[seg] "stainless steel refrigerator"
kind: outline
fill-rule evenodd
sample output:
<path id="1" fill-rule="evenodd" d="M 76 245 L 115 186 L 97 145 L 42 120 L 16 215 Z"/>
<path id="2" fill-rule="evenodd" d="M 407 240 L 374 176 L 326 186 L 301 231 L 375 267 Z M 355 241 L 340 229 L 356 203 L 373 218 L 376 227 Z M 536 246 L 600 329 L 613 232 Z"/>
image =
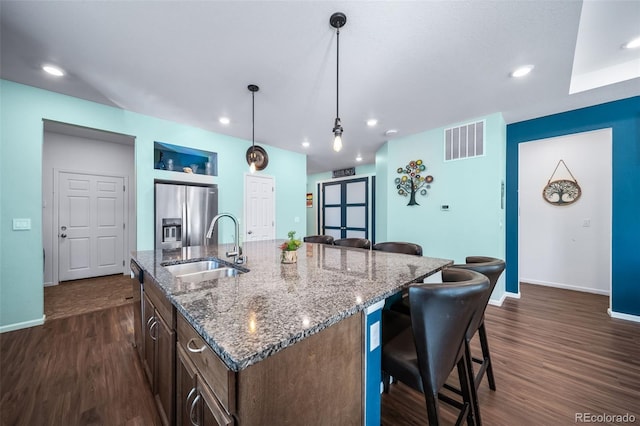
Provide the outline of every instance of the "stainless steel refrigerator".
<path id="1" fill-rule="evenodd" d="M 217 185 L 199 185 L 159 182 L 155 182 L 155 249 L 172 249 L 190 246 L 213 245 L 218 243 L 217 230 L 210 239 L 205 240 L 205 235 L 213 218 L 218 212 L 218 194 Z"/>

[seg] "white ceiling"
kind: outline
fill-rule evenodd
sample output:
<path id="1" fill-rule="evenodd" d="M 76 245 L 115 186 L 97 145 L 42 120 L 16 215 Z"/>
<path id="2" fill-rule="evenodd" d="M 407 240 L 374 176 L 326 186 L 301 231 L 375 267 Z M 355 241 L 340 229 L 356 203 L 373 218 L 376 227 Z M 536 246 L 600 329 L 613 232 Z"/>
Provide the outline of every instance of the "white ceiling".
<path id="1" fill-rule="evenodd" d="M 0 6 L 1 43 L 0 76 L 5 79 L 249 140 L 251 140 L 251 95 L 246 85 L 257 84 L 255 129 L 256 142 L 308 154 L 307 167 L 310 173 L 356 166 L 355 155 L 363 155 L 362 164 L 375 162 L 375 153 L 386 140 L 385 130 L 397 128 L 399 137 L 497 112 L 510 123 L 618 99 L 640 95 L 640 50 L 621 49 L 622 44 L 640 35 L 640 1 L 365 1 L 1 1 Z M 329 16 L 338 10 L 347 14 L 347 23 L 340 33 L 340 114 L 344 129 L 342 152 L 334 153 L 331 146 L 336 104 L 336 36 L 329 24 Z M 623 67 L 637 71 L 614 79 L 633 78 L 617 82 L 600 76 L 596 87 L 569 94 L 572 77 L 593 80 L 594 75 Z M 40 71 L 43 63 L 57 64 L 68 72 L 64 78 L 54 78 Z M 508 76 L 515 67 L 525 64 L 536 65 L 531 75 L 519 81 Z M 378 126 L 369 129 L 364 122 L 369 118 L 378 118 Z M 217 121 L 222 114 L 232 119 L 226 127 Z M 305 139 L 312 145 L 306 149 L 300 145 Z"/>

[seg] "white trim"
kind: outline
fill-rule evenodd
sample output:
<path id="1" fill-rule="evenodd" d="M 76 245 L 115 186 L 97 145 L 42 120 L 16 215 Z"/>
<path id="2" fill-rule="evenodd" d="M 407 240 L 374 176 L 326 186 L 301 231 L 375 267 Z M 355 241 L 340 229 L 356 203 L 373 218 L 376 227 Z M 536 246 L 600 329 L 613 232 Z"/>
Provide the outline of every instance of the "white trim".
<path id="1" fill-rule="evenodd" d="M 45 323 L 46 315 L 43 315 L 42 318 L 21 322 L 7 325 L 3 326 L 0 326 L 0 333 L 8 332 L 42 325 Z"/>
<path id="2" fill-rule="evenodd" d="M 376 311 L 380 310 L 384 307 L 385 301 L 386 300 L 382 300 L 380 301 L 375 303 L 366 308 L 365 312 L 368 315 Z"/>
<path id="3" fill-rule="evenodd" d="M 600 289 L 595 289 L 588 287 L 577 286 L 569 284 L 558 283 L 542 281 L 524 278 L 520 278 L 520 282 L 524 283 L 543 286 L 564 289 L 584 292 L 602 295 L 609 296 L 609 291 Z"/>
<path id="4" fill-rule="evenodd" d="M 488 303 L 491 305 L 501 307 L 507 296 L 506 292 L 505 294 L 504 292 L 498 300 L 490 299 Z"/>
<path id="5" fill-rule="evenodd" d="M 517 293 L 509 292 L 505 292 L 505 297 L 513 298 L 518 299 L 522 298 L 521 297 L 521 294 L 519 290 Z"/>
<path id="6" fill-rule="evenodd" d="M 607 309 L 607 313 L 611 316 L 609 317 L 619 319 L 640 323 L 640 316 L 615 312 L 610 309 Z"/>

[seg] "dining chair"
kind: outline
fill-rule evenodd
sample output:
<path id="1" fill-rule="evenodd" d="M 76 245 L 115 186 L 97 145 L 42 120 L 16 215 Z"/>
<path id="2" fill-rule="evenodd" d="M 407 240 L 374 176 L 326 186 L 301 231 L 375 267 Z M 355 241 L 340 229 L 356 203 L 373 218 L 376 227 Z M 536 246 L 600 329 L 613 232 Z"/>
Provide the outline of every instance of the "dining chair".
<path id="1" fill-rule="evenodd" d="M 334 245 L 341 246 L 358 248 L 369 249 L 371 248 L 371 243 L 369 239 L 363 238 L 344 238 L 340 239 L 334 239 Z"/>
<path id="2" fill-rule="evenodd" d="M 373 245 L 372 249 L 382 251 L 388 252 L 408 254 L 413 255 L 422 256 L 422 247 L 418 244 L 406 242 L 381 242 Z"/>
<path id="3" fill-rule="evenodd" d="M 382 320 L 383 337 L 382 354 L 382 367 L 384 391 L 389 392 L 391 377 L 424 394 L 429 422 L 431 426 L 438 425 L 440 421 L 439 408 L 439 399 L 460 409 L 456 424 L 460 424 L 466 419 L 468 423 L 473 425 L 480 424 L 479 406 L 473 401 L 471 393 L 471 377 L 465 357 L 466 340 L 465 336 L 474 314 L 480 307 L 482 296 L 489 287 L 488 277 L 474 271 L 448 268 L 442 272 L 443 283 L 415 284 L 409 287 L 410 317 L 390 310 L 384 310 Z M 462 401 L 446 396 L 440 392 L 454 368 L 457 368 Z M 385 329 L 405 322 L 410 318 L 410 324 L 406 328 L 394 330 L 396 336 L 385 335 Z"/>
<path id="4" fill-rule="evenodd" d="M 335 239 L 331 236 L 325 235 L 310 235 L 312 236 L 307 236 L 303 237 L 303 242 L 318 243 L 332 245 Z"/>

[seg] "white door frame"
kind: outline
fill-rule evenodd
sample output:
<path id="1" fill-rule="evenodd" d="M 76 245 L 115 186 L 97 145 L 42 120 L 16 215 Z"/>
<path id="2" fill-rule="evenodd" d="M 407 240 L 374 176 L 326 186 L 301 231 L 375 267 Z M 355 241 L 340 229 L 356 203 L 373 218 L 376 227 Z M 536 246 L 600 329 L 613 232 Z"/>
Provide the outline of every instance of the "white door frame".
<path id="1" fill-rule="evenodd" d="M 242 241 L 247 241 L 247 220 L 248 214 L 247 210 L 248 204 L 247 177 L 255 176 L 253 174 L 244 172 L 244 176 L 243 189 L 244 193 L 243 198 L 243 218 L 242 222 L 243 236 L 244 240 Z M 273 191 L 272 215 L 274 223 L 273 230 L 273 239 L 275 239 L 276 233 L 276 215 L 275 217 L 276 209 L 276 184 L 274 176 L 270 175 L 262 174 L 257 175 L 257 176 L 270 179 L 272 183 Z"/>
<path id="2" fill-rule="evenodd" d="M 123 194 L 123 219 L 125 226 L 123 238 L 123 254 L 126 260 L 129 256 L 129 212 L 129 185 L 127 176 L 121 176 L 114 173 L 65 169 L 53 168 L 53 216 L 51 236 L 52 240 L 52 281 L 51 285 L 59 285 L 59 246 L 58 242 L 59 220 L 59 191 L 58 187 L 61 173 L 70 173 L 109 177 L 122 178 L 125 186 Z M 125 260 L 125 264 L 122 269 L 123 274 L 127 274 L 128 268 Z"/>

